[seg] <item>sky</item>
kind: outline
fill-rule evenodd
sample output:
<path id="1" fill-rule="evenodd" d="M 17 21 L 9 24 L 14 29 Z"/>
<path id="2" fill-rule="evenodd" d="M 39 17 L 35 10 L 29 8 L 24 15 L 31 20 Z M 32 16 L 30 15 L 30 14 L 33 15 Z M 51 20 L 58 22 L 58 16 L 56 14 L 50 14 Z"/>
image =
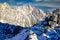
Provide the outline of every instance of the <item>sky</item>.
<path id="1" fill-rule="evenodd" d="M 43 10 L 49 10 L 50 11 L 57 8 L 60 8 L 60 0 L 0 0 L 0 3 L 2 3 L 6 2 L 13 6 L 16 5 L 14 6 L 19 6 L 25 4 L 30 4 L 36 7 L 37 8 L 39 8 Z"/>

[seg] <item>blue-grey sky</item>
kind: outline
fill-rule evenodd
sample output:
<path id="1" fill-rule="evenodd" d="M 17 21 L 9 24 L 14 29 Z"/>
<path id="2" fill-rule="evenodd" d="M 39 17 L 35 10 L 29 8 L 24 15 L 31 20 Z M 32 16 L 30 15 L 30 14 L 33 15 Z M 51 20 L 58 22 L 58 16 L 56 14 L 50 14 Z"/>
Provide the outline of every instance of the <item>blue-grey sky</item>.
<path id="1" fill-rule="evenodd" d="M 17 5 L 28 4 L 28 3 L 38 8 L 45 10 L 52 10 L 58 8 L 60 8 L 60 0 L 0 0 L 0 3 L 6 2 L 13 6 L 13 5 Z"/>

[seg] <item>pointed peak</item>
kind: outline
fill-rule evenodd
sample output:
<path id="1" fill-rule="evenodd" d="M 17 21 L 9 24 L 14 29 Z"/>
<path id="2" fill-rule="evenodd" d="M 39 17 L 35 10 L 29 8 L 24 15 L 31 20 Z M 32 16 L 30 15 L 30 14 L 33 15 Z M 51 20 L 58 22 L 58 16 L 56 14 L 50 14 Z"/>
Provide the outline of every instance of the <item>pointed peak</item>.
<path id="1" fill-rule="evenodd" d="M 5 8 L 9 8 L 10 7 L 8 3 L 4 2 L 5 3 L 1 3 L 0 6 L 0 7 L 4 9 Z"/>
<path id="2" fill-rule="evenodd" d="M 31 4 L 24 4 L 24 6 L 31 6 Z"/>
<path id="3" fill-rule="evenodd" d="M 26 4 L 22 6 L 25 7 L 31 8 L 34 7 L 30 4 Z"/>
<path id="4" fill-rule="evenodd" d="M 1 5 L 5 5 L 3 6 L 7 5 L 6 6 L 10 5 L 6 2 L 5 2 Z"/>
<path id="5" fill-rule="evenodd" d="M 4 3 L 0 3 L 1 4 L 9 4 L 6 2 L 2 2 Z"/>
<path id="6" fill-rule="evenodd" d="M 1 4 L 1 6 L 8 7 L 10 5 L 6 2 L 5 2 Z"/>

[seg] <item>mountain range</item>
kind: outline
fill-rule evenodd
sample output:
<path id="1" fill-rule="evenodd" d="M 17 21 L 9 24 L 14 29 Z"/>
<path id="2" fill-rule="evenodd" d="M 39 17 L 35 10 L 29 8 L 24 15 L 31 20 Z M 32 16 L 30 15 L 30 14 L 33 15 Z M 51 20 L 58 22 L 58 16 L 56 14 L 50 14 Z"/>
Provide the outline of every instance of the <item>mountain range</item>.
<path id="1" fill-rule="evenodd" d="M 52 12 L 46 11 L 39 9 L 38 9 L 33 6 L 29 4 L 27 4 L 20 6 L 16 6 L 12 7 L 8 4 L 6 3 L 2 3 L 4 4 L 0 4 L 0 40 L 60 40 L 60 9 L 53 10 Z"/>

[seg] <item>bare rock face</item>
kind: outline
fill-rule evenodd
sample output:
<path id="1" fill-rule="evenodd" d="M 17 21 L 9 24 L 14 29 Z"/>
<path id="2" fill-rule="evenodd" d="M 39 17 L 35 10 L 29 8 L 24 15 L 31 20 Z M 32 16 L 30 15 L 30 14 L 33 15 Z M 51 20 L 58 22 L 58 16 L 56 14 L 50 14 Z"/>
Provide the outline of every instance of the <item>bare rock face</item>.
<path id="1" fill-rule="evenodd" d="M 60 9 L 57 9 L 53 11 L 51 15 L 50 13 L 48 16 L 49 20 L 49 25 L 50 23 L 51 27 L 55 27 L 56 25 L 60 26 Z"/>
<path id="2" fill-rule="evenodd" d="M 8 3 L 2 3 L 4 4 L 0 4 L 0 19 L 1 23 L 3 21 L 3 22 L 12 24 L 17 25 L 23 26 L 24 27 L 28 27 L 33 25 L 43 20 L 44 20 L 45 16 L 46 18 L 46 13 L 45 15 L 44 11 L 37 9 L 34 7 L 30 5 L 25 5 L 16 7 L 12 7 L 7 4 Z M 1 21 L 1 20 L 2 20 L 2 21 Z"/>
<path id="3" fill-rule="evenodd" d="M 57 15 L 57 24 L 60 25 L 60 9 L 57 9 L 52 12 L 56 15 Z"/>

